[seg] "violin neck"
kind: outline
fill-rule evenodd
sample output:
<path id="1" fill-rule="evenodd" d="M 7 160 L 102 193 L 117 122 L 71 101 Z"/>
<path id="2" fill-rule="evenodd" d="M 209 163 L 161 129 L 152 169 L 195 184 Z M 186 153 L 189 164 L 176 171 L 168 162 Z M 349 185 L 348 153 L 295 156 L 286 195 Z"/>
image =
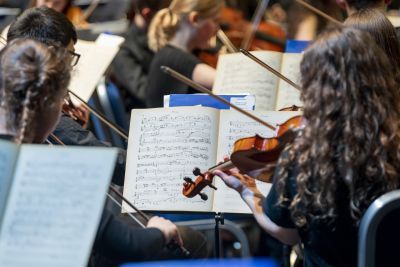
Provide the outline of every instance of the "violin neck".
<path id="1" fill-rule="evenodd" d="M 208 170 L 209 172 L 213 172 L 214 171 L 219 170 L 223 171 L 231 169 L 235 167 L 232 162 L 233 161 L 227 161 L 225 162 L 224 162 L 213 167 Z"/>

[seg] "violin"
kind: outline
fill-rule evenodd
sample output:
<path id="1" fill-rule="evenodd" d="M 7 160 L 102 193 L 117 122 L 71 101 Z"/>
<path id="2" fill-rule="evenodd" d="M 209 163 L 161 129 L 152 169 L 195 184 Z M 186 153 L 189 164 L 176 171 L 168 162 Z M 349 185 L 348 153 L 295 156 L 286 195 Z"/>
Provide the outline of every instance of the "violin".
<path id="1" fill-rule="evenodd" d="M 235 167 L 242 173 L 247 174 L 251 172 L 257 172 L 260 174 L 255 177 L 258 180 L 265 182 L 270 182 L 272 172 L 264 172 L 261 170 L 265 169 L 266 165 L 275 164 L 284 148 L 287 144 L 292 142 L 296 135 L 296 131 L 302 126 L 302 116 L 298 115 L 289 119 L 278 127 L 276 137 L 268 138 L 264 138 L 258 135 L 237 140 L 234 145 L 233 152 L 230 157 L 230 160 L 212 167 L 204 173 L 201 173 L 200 168 L 195 168 L 192 173 L 197 177 L 194 182 L 190 177 L 185 177 L 182 191 L 183 195 L 189 198 L 199 195 L 203 201 L 208 199 L 207 194 L 200 192 L 207 186 L 217 191 L 217 188 L 212 184 L 214 175 L 213 172 L 217 170 L 226 171 Z"/>
<path id="2" fill-rule="evenodd" d="M 89 118 L 88 114 L 84 112 L 79 108 L 76 107 L 68 96 L 64 99 L 64 103 L 62 107 L 62 112 L 70 117 L 81 125 L 81 126 L 85 128 L 87 126 L 89 119 Z"/>
<path id="3" fill-rule="evenodd" d="M 228 48 L 228 52 L 234 52 L 238 49 L 232 49 L 232 47 L 240 47 L 249 50 L 268 50 L 282 52 L 284 51 L 286 34 L 284 30 L 277 24 L 263 21 L 255 24 L 246 20 L 241 12 L 229 7 L 226 7 L 221 10 L 220 23 L 221 30 L 217 35 L 218 39 Z M 217 64 L 219 53 L 220 55 L 221 43 L 220 45 L 201 51 L 198 55 L 201 61 L 215 68 Z M 225 33 L 226 38 L 221 38 L 221 32 Z M 233 45 L 227 44 L 226 39 L 230 40 Z M 260 17 L 256 15 L 263 12 L 258 11 L 254 17 Z"/>

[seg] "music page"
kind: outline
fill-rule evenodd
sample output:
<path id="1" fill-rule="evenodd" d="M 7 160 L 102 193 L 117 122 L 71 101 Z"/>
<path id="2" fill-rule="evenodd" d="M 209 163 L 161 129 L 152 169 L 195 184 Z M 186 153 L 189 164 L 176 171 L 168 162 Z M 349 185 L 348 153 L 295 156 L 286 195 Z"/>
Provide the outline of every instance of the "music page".
<path id="1" fill-rule="evenodd" d="M 73 266 L 82 267 L 86 266 L 103 208 L 107 190 L 114 168 L 117 151 L 111 148 L 51 147 L 40 145 L 23 145 L 20 150 L 13 182 L 0 233 L 0 266 L 17 267 L 21 266 L 62 267 L 68 267 Z"/>
<path id="2" fill-rule="evenodd" d="M 103 34 L 99 36 L 96 42 L 78 40 L 77 44 L 75 45 L 76 53 L 81 54 L 80 59 L 73 71 L 69 88 L 72 91 L 85 101 L 89 100 L 95 90 L 96 86 L 118 52 L 120 44 L 125 40 L 122 37 Z"/>
<path id="3" fill-rule="evenodd" d="M 4 214 L 4 209 L 6 205 L 7 198 L 9 190 L 12 180 L 14 168 L 17 158 L 18 150 L 18 146 L 12 142 L 3 140 L 0 139 L 0 218 L 2 218 Z M 0 221 L 0 227 L 1 225 L 1 219 Z"/>
<path id="4" fill-rule="evenodd" d="M 300 100 L 300 91 L 289 84 L 285 81 L 280 79 L 279 83 L 279 87 L 277 95 L 276 111 L 277 110 L 295 105 L 300 107 L 304 105 L 302 103 Z M 285 53 L 283 55 L 282 62 L 281 73 L 296 84 L 300 85 L 300 63 L 303 57 L 303 53 Z"/>
<path id="5" fill-rule="evenodd" d="M 217 76 L 213 87 L 213 91 L 218 94 L 248 93 L 256 96 L 256 110 L 262 111 L 275 110 L 275 106 L 278 83 L 279 81 L 277 77 L 241 53 L 222 55 L 219 58 L 217 68 Z M 275 69 L 280 70 L 282 55 L 282 53 L 269 51 L 256 51 L 252 53 Z"/>
<path id="6" fill-rule="evenodd" d="M 220 124 L 218 140 L 217 161 L 222 162 L 225 155 L 229 155 L 232 153 L 234 142 L 241 138 L 253 136 L 257 134 L 263 137 L 272 137 L 276 135 L 272 130 L 235 111 L 227 111 L 223 110 L 220 114 Z M 252 213 L 248 207 L 237 192 L 227 187 L 219 177 L 214 177 L 214 184 L 218 189 L 214 197 L 213 211 L 217 212 L 234 213 Z M 260 118 L 274 126 L 284 123 L 285 121 L 294 116 L 300 114 L 299 112 L 284 112 L 271 111 L 267 112 L 251 112 Z M 272 184 L 256 181 L 259 189 L 266 197 Z"/>
<path id="7" fill-rule="evenodd" d="M 192 171 L 194 167 L 198 167 L 202 170 L 206 169 L 215 164 L 216 158 L 217 137 L 219 118 L 219 111 L 211 108 L 201 107 L 178 107 L 174 108 L 165 108 L 136 110 L 132 110 L 124 191 L 124 196 L 140 209 L 160 211 L 211 211 L 213 194 L 208 188 L 205 192 L 210 199 L 205 203 L 199 196 L 192 198 L 187 198 L 182 195 L 183 180 L 185 176 L 195 179 Z M 129 206 L 124 205 L 123 211 L 134 212 Z"/>

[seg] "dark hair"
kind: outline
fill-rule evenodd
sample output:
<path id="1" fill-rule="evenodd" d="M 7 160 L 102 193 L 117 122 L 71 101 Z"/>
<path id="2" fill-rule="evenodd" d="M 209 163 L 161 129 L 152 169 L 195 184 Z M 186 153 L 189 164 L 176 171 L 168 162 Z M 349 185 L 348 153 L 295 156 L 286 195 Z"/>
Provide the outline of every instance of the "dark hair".
<path id="1" fill-rule="evenodd" d="M 390 62 L 385 54 L 375 43 L 369 34 L 356 29 L 344 28 L 329 31 L 321 35 L 317 41 L 305 52 L 301 65 L 301 81 L 302 85 L 301 98 L 304 104 L 303 114 L 306 124 L 292 145 L 286 149 L 288 156 L 279 160 L 280 170 L 278 184 L 279 199 L 281 204 L 289 204 L 293 220 L 298 227 L 306 227 L 315 221 L 332 222 L 338 213 L 349 212 L 356 225 L 372 201 L 384 193 L 398 188 L 400 184 L 400 104 L 400 91 L 394 78 Z M 296 162 L 296 175 L 297 193 L 289 203 L 287 188 L 291 162 Z"/>
<path id="2" fill-rule="evenodd" d="M 18 144 L 27 139 L 32 138 L 33 132 L 32 130 L 28 132 L 27 129 L 34 129 L 35 125 L 35 119 L 37 115 L 53 105 L 60 102 L 66 93 L 67 87 L 70 80 L 70 73 L 71 69 L 70 56 L 64 48 L 59 48 L 49 47 L 36 41 L 28 39 L 18 39 L 11 42 L 2 50 L 0 60 L 0 81 L 1 87 L 0 91 L 1 107 L 6 111 L 7 117 L 7 129 L 14 129 L 17 133 L 15 140 Z"/>
<path id="3" fill-rule="evenodd" d="M 76 31 L 72 23 L 63 14 L 46 7 L 39 7 L 37 8 L 32 8 L 28 9 L 21 14 L 11 25 L 8 32 L 7 38 L 8 42 L 18 38 L 27 38 L 36 40 L 50 46 L 60 46 L 67 47 L 72 40 L 75 44 L 77 40 Z"/>
<path id="4" fill-rule="evenodd" d="M 156 12 L 161 9 L 168 7 L 169 3 L 170 5 L 171 0 L 136 0 L 134 4 L 138 8 L 136 9 L 141 10 L 144 8 L 149 8 L 153 11 Z"/>
<path id="5" fill-rule="evenodd" d="M 400 46 L 397 38 L 396 31 L 392 24 L 380 10 L 369 8 L 365 9 L 362 9 L 354 13 L 345 20 L 344 25 L 348 26 L 368 32 L 373 37 L 380 48 L 382 48 L 387 55 L 390 61 L 395 73 L 397 81 L 398 81 L 400 85 Z"/>
<path id="6" fill-rule="evenodd" d="M 379 4 L 382 3 L 382 0 L 347 0 L 348 5 L 352 8 L 353 8 L 357 10 L 364 8 L 370 8 L 375 7 Z"/>

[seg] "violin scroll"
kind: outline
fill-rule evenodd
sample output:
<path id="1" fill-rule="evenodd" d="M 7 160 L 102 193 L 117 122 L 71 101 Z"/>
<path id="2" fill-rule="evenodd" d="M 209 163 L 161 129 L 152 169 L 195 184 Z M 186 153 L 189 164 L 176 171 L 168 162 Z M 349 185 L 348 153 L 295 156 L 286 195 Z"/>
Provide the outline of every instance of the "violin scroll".
<path id="1" fill-rule="evenodd" d="M 217 190 L 217 188 L 213 185 L 212 184 L 214 175 L 210 172 L 202 173 L 201 172 L 199 168 L 194 168 L 193 173 L 197 177 L 194 182 L 191 178 L 187 177 L 184 177 L 184 182 L 182 191 L 183 195 L 189 198 L 192 198 L 198 195 L 202 198 L 201 199 L 205 201 L 208 200 L 208 196 L 204 193 L 201 192 L 204 188 L 208 186 L 215 190 Z"/>

